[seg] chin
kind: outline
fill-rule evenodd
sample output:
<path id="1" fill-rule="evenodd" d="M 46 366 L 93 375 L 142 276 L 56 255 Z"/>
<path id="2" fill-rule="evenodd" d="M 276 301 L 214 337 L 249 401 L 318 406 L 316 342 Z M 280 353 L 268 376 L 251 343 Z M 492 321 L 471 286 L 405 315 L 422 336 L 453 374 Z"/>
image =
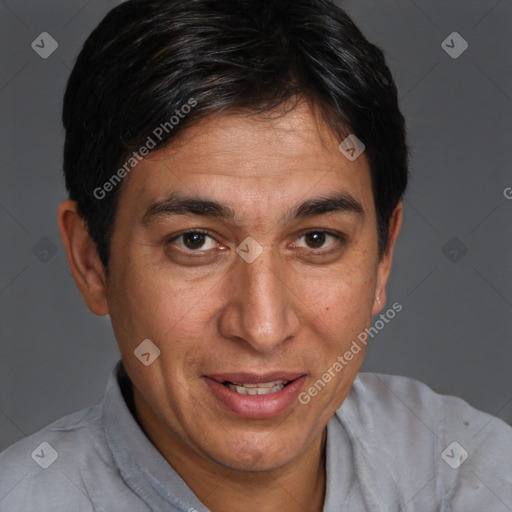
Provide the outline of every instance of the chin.
<path id="1" fill-rule="evenodd" d="M 230 469 L 238 471 L 270 471 L 286 465 L 300 455 L 296 441 L 293 446 L 284 446 L 280 443 L 276 443 L 273 447 L 264 446 L 264 442 L 260 444 L 247 441 L 240 446 L 232 448 L 228 453 L 214 454 L 213 457 L 216 462 Z"/>

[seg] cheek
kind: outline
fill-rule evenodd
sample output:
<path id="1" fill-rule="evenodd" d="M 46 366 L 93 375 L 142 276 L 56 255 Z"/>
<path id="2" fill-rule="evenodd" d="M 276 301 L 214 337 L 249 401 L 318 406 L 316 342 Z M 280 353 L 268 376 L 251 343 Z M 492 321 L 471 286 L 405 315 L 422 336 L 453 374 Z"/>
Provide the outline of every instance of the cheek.
<path id="1" fill-rule="evenodd" d="M 347 335 L 356 334 L 368 324 L 371 318 L 376 277 L 376 273 L 368 268 L 352 267 L 337 272 L 322 279 L 315 277 L 301 277 L 300 293 L 304 302 L 315 315 L 318 320 L 316 325 L 326 336 L 340 340 L 346 339 Z"/>
<path id="2" fill-rule="evenodd" d="M 151 395 L 165 397 L 169 393 L 168 382 L 175 382 L 174 393 L 182 395 L 188 375 L 193 372 L 191 367 L 196 361 L 189 361 L 189 355 L 200 338 L 205 321 L 203 317 L 205 309 L 197 286 L 186 286 L 172 279 L 150 272 L 143 273 L 144 269 L 133 266 L 115 275 L 116 283 L 111 299 L 115 306 L 112 321 L 125 366 L 146 400 L 152 401 Z M 159 349 L 159 354 L 149 366 L 143 366 L 133 353 L 147 338 Z M 186 402 L 189 398 L 181 396 L 180 400 Z M 151 354 L 156 349 L 150 346 Z"/>
<path id="3" fill-rule="evenodd" d="M 360 341 L 360 336 L 370 323 L 373 300 L 373 280 L 369 278 L 365 281 L 356 278 L 357 286 L 349 279 L 345 281 L 340 279 L 324 287 L 315 308 L 310 315 L 314 322 L 314 330 L 316 334 L 315 362 L 311 368 L 312 374 L 303 397 L 314 405 L 310 414 L 323 414 L 326 420 L 337 410 L 349 391 L 352 383 L 359 370 L 365 355 L 366 345 Z"/>
<path id="4" fill-rule="evenodd" d="M 122 267 L 118 266 L 110 279 L 108 289 L 108 299 L 111 312 L 112 323 L 117 325 L 121 338 L 125 344 L 134 345 L 147 338 L 152 340 L 159 346 L 164 346 L 171 336 L 178 342 L 192 339 L 198 335 L 201 327 L 201 320 L 208 298 L 204 296 L 208 289 L 196 283 L 184 282 L 167 273 L 155 270 L 141 264 L 130 263 L 129 258 Z"/>

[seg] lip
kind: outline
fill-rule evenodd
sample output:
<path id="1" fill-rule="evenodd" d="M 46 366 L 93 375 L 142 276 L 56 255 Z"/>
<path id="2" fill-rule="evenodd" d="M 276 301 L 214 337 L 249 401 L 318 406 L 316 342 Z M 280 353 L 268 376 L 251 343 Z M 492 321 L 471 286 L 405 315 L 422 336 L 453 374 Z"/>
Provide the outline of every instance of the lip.
<path id="1" fill-rule="evenodd" d="M 289 372 L 276 371 L 272 372 L 268 372 L 260 375 L 243 372 L 215 374 L 205 376 L 220 383 L 227 381 L 240 384 L 257 384 L 278 381 L 292 381 L 304 375 L 304 372 Z"/>
<path id="2" fill-rule="evenodd" d="M 222 407 L 239 416 L 247 418 L 272 418 L 280 415 L 295 402 L 306 379 L 306 375 L 301 373 L 294 373 L 274 372 L 261 375 L 250 374 L 246 373 L 218 374 L 203 377 L 212 394 Z M 223 380 L 238 383 L 255 384 L 279 380 L 292 381 L 280 391 L 267 395 L 242 395 L 222 384 Z"/>

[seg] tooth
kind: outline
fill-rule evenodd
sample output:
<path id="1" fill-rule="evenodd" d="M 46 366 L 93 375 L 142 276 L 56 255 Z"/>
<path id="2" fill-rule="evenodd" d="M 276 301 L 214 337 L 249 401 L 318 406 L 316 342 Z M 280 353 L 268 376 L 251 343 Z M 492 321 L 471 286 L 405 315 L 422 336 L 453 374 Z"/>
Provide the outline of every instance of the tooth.
<path id="1" fill-rule="evenodd" d="M 288 381 L 273 381 L 271 382 L 254 384 L 246 383 L 242 383 L 240 384 L 236 383 L 236 385 L 241 386 L 243 386 L 247 388 L 271 388 L 276 386 L 277 385 L 285 384 Z"/>
<path id="2" fill-rule="evenodd" d="M 248 395 L 249 394 L 249 390 L 243 387 L 234 385 L 232 386 L 230 385 L 229 387 L 235 391 L 239 393 L 244 395 Z"/>
<path id="3" fill-rule="evenodd" d="M 253 396 L 271 394 L 279 391 L 283 389 L 284 385 L 282 384 L 278 384 L 271 387 L 265 386 L 267 387 L 254 388 L 256 387 L 249 388 L 229 383 L 228 387 L 234 391 L 240 394 Z"/>

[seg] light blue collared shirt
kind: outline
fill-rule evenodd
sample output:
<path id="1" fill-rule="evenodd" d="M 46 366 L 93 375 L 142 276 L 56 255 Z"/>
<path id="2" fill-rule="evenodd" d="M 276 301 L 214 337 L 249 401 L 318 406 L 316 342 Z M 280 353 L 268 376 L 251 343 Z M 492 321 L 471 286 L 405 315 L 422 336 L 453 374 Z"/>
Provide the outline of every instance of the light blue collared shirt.
<path id="1" fill-rule="evenodd" d="M 327 425 L 326 460 L 327 479 L 324 512 L 512 512 L 512 428 L 499 419 L 474 409 L 461 399 L 437 394 L 425 385 L 411 378 L 361 372 L 357 377 L 349 395 Z M 121 391 L 131 388 L 123 366 L 119 361 L 110 376 L 106 394 L 101 404 L 67 416 L 13 445 L 0 454 L 0 512 L 143 512 L 150 511 L 209 512 L 147 438 L 132 415 Z"/>

